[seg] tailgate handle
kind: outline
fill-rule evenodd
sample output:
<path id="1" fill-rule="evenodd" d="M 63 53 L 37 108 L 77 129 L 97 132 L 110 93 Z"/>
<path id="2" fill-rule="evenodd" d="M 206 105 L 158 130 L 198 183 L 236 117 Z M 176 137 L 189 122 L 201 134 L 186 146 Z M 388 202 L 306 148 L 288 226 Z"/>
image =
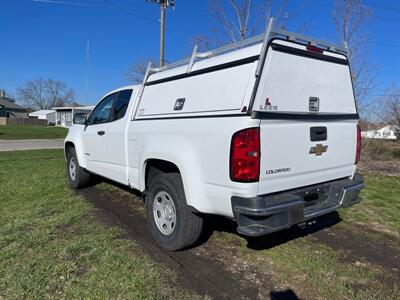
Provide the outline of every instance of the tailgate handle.
<path id="1" fill-rule="evenodd" d="M 310 140 L 314 142 L 315 141 L 323 141 L 327 140 L 327 127 L 323 126 L 319 126 L 321 127 L 311 127 L 310 130 Z"/>

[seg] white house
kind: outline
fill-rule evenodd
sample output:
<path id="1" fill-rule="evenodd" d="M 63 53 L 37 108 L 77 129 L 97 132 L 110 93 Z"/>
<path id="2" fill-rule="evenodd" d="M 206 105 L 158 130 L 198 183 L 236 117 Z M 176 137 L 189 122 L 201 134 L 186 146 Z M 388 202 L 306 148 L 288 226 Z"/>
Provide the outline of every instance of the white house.
<path id="1" fill-rule="evenodd" d="M 395 134 L 394 126 L 390 125 L 387 125 L 382 128 L 378 130 L 373 130 L 363 131 L 362 133 L 362 137 L 366 138 L 381 139 L 397 139 L 397 138 Z"/>
<path id="2" fill-rule="evenodd" d="M 72 126 L 72 122 L 73 120 L 74 114 L 79 113 L 84 113 L 88 115 L 92 110 L 93 110 L 94 106 L 77 106 L 75 107 L 53 107 L 53 109 L 56 113 L 56 125 L 64 127 L 68 127 Z"/>
<path id="3" fill-rule="evenodd" d="M 33 117 L 38 119 L 47 120 L 47 123 L 50 124 L 55 124 L 56 122 L 56 112 L 53 110 L 41 110 L 30 113 L 29 112 L 29 117 Z"/>

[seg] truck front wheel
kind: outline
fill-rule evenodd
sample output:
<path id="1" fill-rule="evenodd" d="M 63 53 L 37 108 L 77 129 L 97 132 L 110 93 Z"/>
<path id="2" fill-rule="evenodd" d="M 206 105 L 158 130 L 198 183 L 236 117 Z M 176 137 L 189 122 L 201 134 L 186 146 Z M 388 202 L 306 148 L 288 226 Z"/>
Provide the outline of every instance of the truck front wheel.
<path id="1" fill-rule="evenodd" d="M 198 215 L 191 211 L 187 204 L 180 173 L 163 173 L 154 178 L 151 183 L 149 189 L 148 197 L 146 197 L 146 208 L 147 214 L 150 224 L 150 229 L 154 238 L 160 245 L 169 250 L 177 250 L 188 247 L 197 241 L 201 233 L 203 224 L 203 219 Z"/>
<path id="2" fill-rule="evenodd" d="M 67 173 L 70 187 L 74 189 L 77 189 L 89 186 L 92 178 L 91 179 L 91 174 L 90 174 L 79 165 L 75 149 L 74 148 L 70 148 L 67 153 Z"/>

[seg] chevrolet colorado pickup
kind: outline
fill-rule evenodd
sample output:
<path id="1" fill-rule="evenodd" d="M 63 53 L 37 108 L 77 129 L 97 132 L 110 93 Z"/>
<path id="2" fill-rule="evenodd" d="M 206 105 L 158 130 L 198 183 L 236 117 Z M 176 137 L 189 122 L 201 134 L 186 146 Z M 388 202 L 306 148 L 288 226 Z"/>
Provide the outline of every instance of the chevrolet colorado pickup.
<path id="1" fill-rule="evenodd" d="M 160 68 L 149 67 L 142 84 L 123 87 L 110 92 L 101 99 L 87 118 L 77 115 L 65 141 L 65 151 L 69 181 L 72 189 L 87 186 L 94 175 L 99 175 L 142 192 L 152 235 L 157 242 L 169 250 L 178 250 L 192 245 L 201 234 L 205 214 L 216 214 L 235 219 L 239 233 L 250 236 L 265 235 L 356 203 L 360 200 L 359 193 L 364 184 L 363 176 L 356 173 L 356 166 L 360 156 L 361 138 L 349 64 L 345 51 L 335 46 L 281 30 L 275 30 L 270 23 L 264 35 L 205 53 L 198 53 L 196 47 L 191 58 Z"/>

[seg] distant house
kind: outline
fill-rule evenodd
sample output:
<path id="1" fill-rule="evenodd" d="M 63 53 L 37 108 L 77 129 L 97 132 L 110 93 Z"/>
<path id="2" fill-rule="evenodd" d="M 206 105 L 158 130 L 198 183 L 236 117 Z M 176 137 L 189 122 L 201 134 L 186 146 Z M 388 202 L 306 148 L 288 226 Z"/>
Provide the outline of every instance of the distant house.
<path id="1" fill-rule="evenodd" d="M 29 117 L 32 118 L 36 118 L 42 120 L 46 120 L 48 125 L 52 124 L 55 125 L 56 123 L 56 111 L 52 110 L 40 110 L 30 113 L 29 112 Z"/>
<path id="2" fill-rule="evenodd" d="M 7 97 L 5 91 L 1 90 L 0 91 L 0 117 L 11 118 L 28 118 L 27 109 L 15 103 L 15 100 Z"/>
<path id="3" fill-rule="evenodd" d="M 74 106 L 72 107 L 53 107 L 53 109 L 56 113 L 55 118 L 56 119 L 55 124 L 59 126 L 66 127 L 70 127 L 74 123 L 72 123 L 74 115 L 77 113 L 84 113 L 88 115 L 92 110 L 93 110 L 94 106 Z"/>
<path id="4" fill-rule="evenodd" d="M 366 138 L 379 139 L 397 139 L 397 138 L 395 134 L 395 130 L 394 126 L 390 125 L 387 125 L 382 128 L 378 130 L 373 130 L 363 131 L 362 133 L 362 137 Z"/>

